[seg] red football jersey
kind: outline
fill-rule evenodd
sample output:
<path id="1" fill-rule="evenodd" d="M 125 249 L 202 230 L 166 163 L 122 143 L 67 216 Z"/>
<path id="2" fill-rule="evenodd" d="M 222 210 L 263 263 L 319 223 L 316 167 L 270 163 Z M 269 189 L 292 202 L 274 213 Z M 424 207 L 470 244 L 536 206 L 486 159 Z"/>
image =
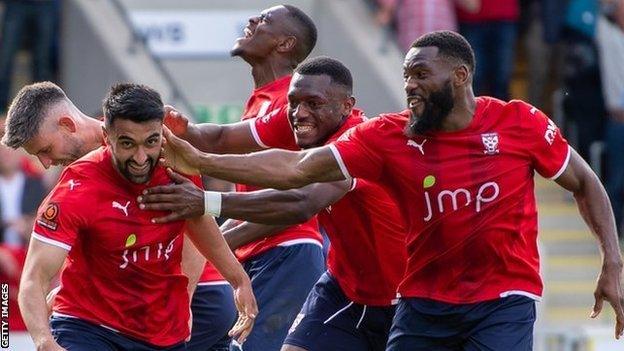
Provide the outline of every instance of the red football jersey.
<path id="1" fill-rule="evenodd" d="M 236 255 L 240 261 L 244 261 L 276 246 L 284 246 L 301 243 L 311 243 L 322 246 L 322 237 L 318 230 L 318 224 L 316 216 L 307 222 L 292 226 L 285 230 L 273 236 L 252 242 L 239 248 L 235 251 Z M 284 106 L 288 105 L 287 94 L 291 78 L 291 76 L 286 76 L 254 90 L 251 96 L 248 100 L 241 120 L 247 120 L 253 118 L 262 118 L 276 113 Z M 243 192 L 259 190 L 260 188 L 242 184 L 236 184 L 236 191 Z M 289 147 L 283 147 L 292 150 L 298 150 L 290 129 L 288 133 L 283 135 L 284 138 L 291 138 L 293 141 Z M 262 147 L 267 146 L 259 143 Z"/>
<path id="2" fill-rule="evenodd" d="M 139 210 L 136 199 L 145 188 L 172 183 L 163 166 L 157 166 L 150 181 L 145 184 L 135 184 L 123 177 L 114 167 L 110 148 L 106 147 L 92 152 L 72 164 L 64 170 L 58 183 L 45 200 L 39 210 L 33 233 L 33 238 L 69 251 L 65 266 L 61 273 L 61 285 L 53 308 L 55 314 L 79 318 L 108 328 L 156 346 L 169 346 L 182 342 L 189 334 L 189 297 L 187 291 L 188 278 L 181 273 L 181 259 L 185 221 L 178 221 L 167 224 L 151 224 L 151 218 L 166 214 Z M 197 176 L 192 179 L 199 186 L 201 182 Z"/>
<path id="3" fill-rule="evenodd" d="M 408 260 L 405 276 L 399 287 L 400 296 L 428 298 L 449 303 L 473 303 L 520 293 L 538 300 L 542 292 L 537 245 L 537 216 L 534 192 L 534 170 L 548 178 L 556 178 L 566 169 L 570 154 L 569 146 L 553 122 L 535 108 L 521 101 L 503 102 L 489 97 L 479 97 L 472 123 L 465 129 L 455 132 L 438 132 L 410 139 L 402 133 L 411 113 L 388 114 L 361 124 L 344 134 L 331 148 L 345 175 L 376 181 L 387 189 L 397 201 L 408 226 L 407 243 Z"/>
<path id="4" fill-rule="evenodd" d="M 403 275 L 406 260 L 405 237 L 405 225 L 395 202 L 380 186 L 362 179 L 355 179 L 352 190 L 335 203 L 320 212 L 318 216 L 320 225 L 326 230 L 331 242 L 327 263 L 329 272 L 334 276 L 344 293 L 350 300 L 360 304 L 383 306 L 390 305 L 395 300 L 397 287 Z M 293 132 L 284 106 L 278 113 L 268 117 L 256 119 L 253 127 L 257 136 L 262 143 L 271 147 L 285 148 L 295 143 Z M 331 143 L 346 131 L 366 120 L 361 111 L 355 109 L 340 129 L 331 136 L 327 143 Z M 290 138 L 285 138 L 286 133 L 290 133 Z"/>

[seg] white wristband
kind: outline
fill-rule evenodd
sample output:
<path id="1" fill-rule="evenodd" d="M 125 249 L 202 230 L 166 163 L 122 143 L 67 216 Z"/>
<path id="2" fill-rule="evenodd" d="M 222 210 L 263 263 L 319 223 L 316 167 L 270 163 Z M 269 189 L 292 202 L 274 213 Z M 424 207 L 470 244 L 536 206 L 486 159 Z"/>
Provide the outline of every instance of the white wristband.
<path id="1" fill-rule="evenodd" d="M 204 208 L 205 210 L 204 215 L 209 214 L 216 217 L 219 217 L 221 212 L 222 194 L 219 192 L 208 191 L 204 191 Z"/>

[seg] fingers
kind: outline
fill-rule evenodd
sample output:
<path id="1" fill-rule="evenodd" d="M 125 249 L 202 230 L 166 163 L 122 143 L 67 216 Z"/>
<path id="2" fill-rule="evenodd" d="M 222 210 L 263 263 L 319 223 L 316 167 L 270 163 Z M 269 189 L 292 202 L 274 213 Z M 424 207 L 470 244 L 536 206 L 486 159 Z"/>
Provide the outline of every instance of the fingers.
<path id="1" fill-rule="evenodd" d="M 612 300 L 610 300 L 610 304 L 611 304 L 616 314 L 615 338 L 618 339 L 621 337 L 624 331 L 624 312 L 622 308 L 621 298 L 615 298 Z"/>
<path id="2" fill-rule="evenodd" d="M 145 199 L 148 198 L 152 198 L 151 194 L 152 195 L 161 194 L 171 194 L 175 193 L 176 188 L 174 186 L 168 185 L 164 185 L 160 186 L 155 186 L 144 190 L 143 193 L 144 196 L 139 196 L 138 201 L 141 202 L 141 198 Z"/>
<path id="3" fill-rule="evenodd" d="M 595 303 L 593 307 L 592 311 L 590 315 L 590 318 L 596 318 L 600 313 L 602 309 L 603 305 L 603 296 L 600 294 L 596 292 L 594 295 L 595 299 Z"/>
<path id="4" fill-rule="evenodd" d="M 254 319 L 249 317 L 245 315 L 240 315 L 236 323 L 228 333 L 228 335 L 232 337 L 242 344 L 250 334 L 254 323 Z"/>
<path id="5" fill-rule="evenodd" d="M 170 168 L 168 166 L 167 171 L 168 174 L 176 184 L 186 183 L 187 182 L 191 182 L 189 179 L 177 173 Z"/>
<path id="6" fill-rule="evenodd" d="M 184 215 L 180 213 L 175 213 L 175 212 L 169 214 L 165 216 L 152 219 L 152 223 L 159 224 L 167 223 L 181 220 L 185 219 Z"/>

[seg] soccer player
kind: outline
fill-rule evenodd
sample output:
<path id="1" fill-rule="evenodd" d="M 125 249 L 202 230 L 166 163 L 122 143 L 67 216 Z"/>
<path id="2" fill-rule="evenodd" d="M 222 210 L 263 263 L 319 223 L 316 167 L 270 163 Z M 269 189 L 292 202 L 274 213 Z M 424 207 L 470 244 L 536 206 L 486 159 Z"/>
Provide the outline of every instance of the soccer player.
<path id="1" fill-rule="evenodd" d="M 471 85 L 475 63 L 472 48 L 458 33 L 443 31 L 426 34 L 415 41 L 404 61 L 405 90 L 409 109 L 399 113 L 386 114 L 356 126 L 331 145 L 297 152 L 273 150 L 241 156 L 204 154 L 166 130 L 167 143 L 166 160 L 181 170 L 194 171 L 227 180 L 283 189 L 354 177 L 379 183 L 396 199 L 407 222 L 407 242 L 408 260 L 404 278 L 398 289 L 401 296 L 388 343 L 388 350 L 451 350 L 462 349 L 531 350 L 535 303 L 542 293 L 537 246 L 537 213 L 534 195 L 534 171 L 554 181 L 574 194 L 582 216 L 598 239 L 603 256 L 602 268 L 597 281 L 592 317 L 599 315 L 605 299 L 611 304 L 616 314 L 615 337 L 620 338 L 624 328 L 620 279 L 622 264 L 609 200 L 596 175 L 567 143 L 554 123 L 538 110 L 522 101 L 505 102 L 489 97 L 474 97 Z"/>
<path id="2" fill-rule="evenodd" d="M 121 84 L 112 88 L 103 105 L 105 120 L 104 134 L 107 146 L 93 151 L 64 170 L 58 183 L 41 206 L 32 236 L 21 284 L 19 301 L 27 327 L 38 349 L 45 350 L 147 350 L 157 348 L 185 350 L 184 340 L 190 335 L 188 281 L 181 271 L 182 237 L 185 231 L 198 248 L 224 275 L 233 286 L 240 315 L 237 324 L 230 333 L 243 341 L 250 331 L 257 309 L 249 278 L 228 248 L 212 218 L 207 215 L 184 223 L 180 221 L 164 225 L 153 225 L 146 214 L 138 209 L 134 199 L 146 186 L 168 184 L 171 180 L 164 168 L 156 164 L 162 145 L 161 133 L 164 108 L 157 92 L 147 87 L 133 84 Z M 65 263 L 61 276 L 61 287 L 56 298 L 49 328 L 45 294 L 52 278 Z"/>
<path id="3" fill-rule="evenodd" d="M 384 350 L 393 316 L 396 290 L 402 276 L 406 260 L 404 223 L 395 202 L 379 186 L 364 180 L 356 179 L 329 183 L 318 183 L 301 189 L 288 191 L 263 190 L 243 193 L 210 193 L 207 197 L 216 199 L 209 207 L 221 208 L 215 214 L 259 223 L 276 224 L 305 222 L 319 211 L 319 222 L 325 229 L 331 241 L 328 259 L 328 269 L 313 288 L 293 325 L 282 349 L 291 351 L 300 350 L 314 351 L 338 349 L 353 350 Z M 343 132 L 366 120 L 359 110 L 353 110 L 352 77 L 348 69 L 338 61 L 324 56 L 305 61 L 295 70 L 288 94 L 289 105 L 272 116 L 254 120 L 254 127 L 262 144 L 272 147 L 288 149 L 315 147 L 335 141 Z M 148 189 L 148 194 L 140 197 L 145 209 L 158 210 L 178 209 L 168 192 L 169 186 Z M 227 239 L 231 247 L 255 239 L 249 224 L 246 231 L 232 231 L 235 236 Z M 204 201 L 195 204 L 201 214 L 204 210 Z M 188 204 L 188 196 L 179 196 L 178 201 Z M 202 190 L 198 197 L 203 200 Z"/>
<path id="4" fill-rule="evenodd" d="M 306 58 L 315 45 L 317 33 L 315 25 L 309 17 L 298 8 L 288 5 L 280 5 L 263 10 L 259 16 L 251 17 L 242 37 L 237 39 L 230 54 L 240 57 L 250 65 L 255 88 L 245 107 L 241 122 L 228 125 L 203 124 L 190 126 L 187 119 L 172 109 L 165 118 L 165 124 L 171 127 L 173 131 L 203 151 L 222 153 L 241 153 L 260 150 L 267 146 L 258 143 L 251 119 L 271 116 L 287 104 L 287 92 L 293 69 Z M 264 227 L 264 234 L 276 234 L 264 239 L 264 236 L 237 249 L 236 254 L 251 278 L 261 312 L 257 319 L 255 327 L 245 345 L 245 350 L 272 351 L 279 350 L 291 324 L 297 315 L 309 292 L 324 270 L 324 259 L 322 253 L 322 237 L 318 231 L 317 222 L 314 218 L 307 222 L 295 225 L 273 225 Z M 236 191 L 250 191 L 258 189 L 240 184 L 236 186 Z M 225 233 L 238 222 L 230 221 L 221 226 Z M 290 132 L 282 137 L 290 138 Z"/>
<path id="5" fill-rule="evenodd" d="M 8 112 L 8 120 L 6 124 L 6 134 L 2 143 L 14 148 L 23 147 L 25 151 L 37 157 L 43 166 L 47 168 L 52 165 L 67 165 L 91 151 L 100 147 L 105 143 L 102 131 L 103 123 L 82 113 L 72 102 L 61 88 L 50 82 L 40 82 L 23 87 L 12 102 Z M 203 268 L 201 256 L 193 247 L 191 243 L 185 240 L 183 255 L 183 271 L 189 278 L 189 292 L 192 297 L 191 309 L 194 316 L 191 339 L 187 344 L 187 349 L 193 349 L 220 351 L 227 349 L 231 339 L 227 334 L 237 318 L 232 288 L 208 261 Z"/>

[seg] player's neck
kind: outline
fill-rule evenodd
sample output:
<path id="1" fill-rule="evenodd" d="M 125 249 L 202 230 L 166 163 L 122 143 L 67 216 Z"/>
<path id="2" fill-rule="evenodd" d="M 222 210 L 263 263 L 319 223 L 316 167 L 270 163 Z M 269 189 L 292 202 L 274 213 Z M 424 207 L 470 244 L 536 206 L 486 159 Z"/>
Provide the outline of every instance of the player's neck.
<path id="1" fill-rule="evenodd" d="M 275 81 L 285 76 L 292 75 L 293 71 L 293 68 L 290 63 L 281 62 L 277 62 L 270 60 L 266 60 L 266 61 L 254 63 L 252 66 L 252 74 L 254 82 L 254 89 L 257 89 Z"/>
<path id="2" fill-rule="evenodd" d="M 83 115 L 84 131 L 85 133 L 84 138 L 85 142 L 84 146 L 86 150 L 84 150 L 85 154 L 103 145 L 104 139 L 102 132 L 102 122 L 90 117 Z"/>
<path id="3" fill-rule="evenodd" d="M 461 99 L 456 100 L 453 108 L 449 114 L 442 123 L 441 130 L 445 132 L 452 132 L 461 130 L 467 128 L 473 120 L 476 107 L 476 100 L 473 92 L 470 90 L 465 93 Z"/>

